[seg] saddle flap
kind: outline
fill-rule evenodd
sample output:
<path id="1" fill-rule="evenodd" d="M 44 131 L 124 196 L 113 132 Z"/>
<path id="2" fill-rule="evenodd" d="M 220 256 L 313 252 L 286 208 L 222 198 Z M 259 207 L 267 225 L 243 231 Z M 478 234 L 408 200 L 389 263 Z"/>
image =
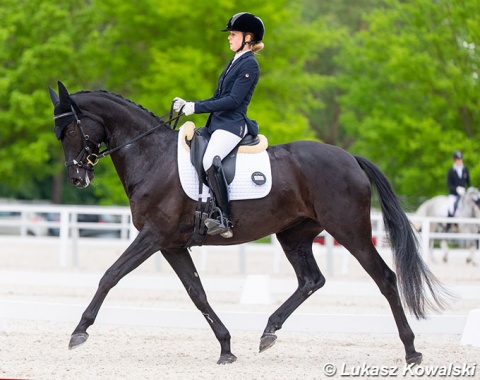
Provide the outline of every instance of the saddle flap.
<path id="1" fill-rule="evenodd" d="M 210 135 L 206 128 L 199 128 L 194 131 L 192 138 L 190 141 L 190 160 L 192 164 L 195 168 L 198 175 L 202 182 L 207 185 L 206 177 L 205 173 L 203 169 L 203 157 L 205 153 L 210 137 Z"/>

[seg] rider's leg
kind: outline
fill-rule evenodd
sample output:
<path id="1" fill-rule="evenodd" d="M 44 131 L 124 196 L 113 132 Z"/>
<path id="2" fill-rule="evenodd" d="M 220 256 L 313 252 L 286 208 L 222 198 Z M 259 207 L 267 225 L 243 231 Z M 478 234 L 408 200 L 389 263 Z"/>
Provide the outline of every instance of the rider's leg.
<path id="1" fill-rule="evenodd" d="M 235 147 L 239 143 L 243 137 L 238 136 L 230 132 L 223 130 L 218 129 L 213 132 L 205 152 L 203 159 L 203 166 L 206 173 L 211 166 L 212 166 L 213 160 L 215 156 L 219 156 L 222 161 Z"/>
<path id="2" fill-rule="evenodd" d="M 453 216 L 455 212 L 455 206 L 458 200 L 458 196 L 453 194 L 449 194 L 448 197 L 448 216 Z"/>
<path id="3" fill-rule="evenodd" d="M 221 161 L 232 151 L 242 138 L 234 134 L 224 130 L 216 130 L 212 134 L 203 159 L 203 165 L 206 173 L 210 188 L 214 196 L 217 206 L 221 211 L 223 218 L 219 215 L 217 219 L 211 218 L 207 219 L 205 223 L 208 229 L 207 233 L 211 235 L 220 234 L 224 237 L 228 238 L 233 236 L 231 229 L 229 204 L 228 187 L 221 165 Z M 213 161 L 218 157 L 214 166 Z"/>
<path id="4" fill-rule="evenodd" d="M 448 217 L 453 217 L 455 212 L 455 206 L 458 199 L 458 198 L 456 195 L 450 194 L 448 196 Z M 449 232 L 452 226 L 452 224 L 451 223 L 447 223 L 446 230 L 446 232 Z"/>
<path id="5" fill-rule="evenodd" d="M 210 217 L 205 220 L 205 224 L 208 229 L 206 234 L 213 235 L 221 234 L 222 237 L 229 238 L 233 236 L 231 229 L 232 225 L 230 219 L 230 212 L 228 188 L 227 182 L 223 170 L 220 157 L 216 156 L 213 161 L 213 165 L 207 170 L 207 180 L 212 193 L 213 193 L 218 209 L 211 213 Z"/>

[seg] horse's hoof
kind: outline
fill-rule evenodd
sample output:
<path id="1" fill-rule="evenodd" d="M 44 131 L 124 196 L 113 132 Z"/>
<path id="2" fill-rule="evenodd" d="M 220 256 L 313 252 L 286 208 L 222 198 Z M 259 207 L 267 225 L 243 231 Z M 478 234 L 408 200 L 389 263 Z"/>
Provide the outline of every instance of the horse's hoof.
<path id="1" fill-rule="evenodd" d="M 225 354 L 220 356 L 219 361 L 218 359 L 217 364 L 230 364 L 236 361 L 237 360 L 236 356 L 230 353 L 229 354 Z"/>
<path id="2" fill-rule="evenodd" d="M 416 352 L 413 356 L 409 357 L 406 358 L 407 365 L 408 364 L 412 364 L 417 365 L 421 364 L 423 356 L 421 353 Z"/>
<path id="3" fill-rule="evenodd" d="M 83 333 L 72 334 L 69 344 L 69 349 L 73 349 L 78 347 L 85 343 L 89 336 L 87 332 Z"/>
<path id="4" fill-rule="evenodd" d="M 277 338 L 277 337 L 275 334 L 271 333 L 266 333 L 261 337 L 260 344 L 259 352 L 261 353 L 270 348 L 274 345 Z"/>

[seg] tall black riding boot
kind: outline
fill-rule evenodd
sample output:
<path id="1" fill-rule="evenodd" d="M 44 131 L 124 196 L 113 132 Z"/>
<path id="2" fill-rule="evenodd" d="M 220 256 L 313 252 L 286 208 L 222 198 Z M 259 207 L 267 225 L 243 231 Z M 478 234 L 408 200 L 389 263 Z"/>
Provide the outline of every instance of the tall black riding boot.
<path id="1" fill-rule="evenodd" d="M 451 223 L 447 223 L 446 226 L 445 231 L 446 233 L 451 232 L 452 228 L 452 224 Z M 449 211 L 448 213 L 448 217 L 450 218 L 453 217 L 453 213 L 452 215 Z"/>
<path id="2" fill-rule="evenodd" d="M 205 221 L 205 224 L 207 228 L 207 234 L 212 235 L 222 234 L 220 235 L 225 238 L 230 238 L 234 235 L 231 230 L 232 224 L 230 220 L 230 210 L 228 188 L 227 182 L 223 170 L 220 157 L 215 155 L 212 166 L 207 171 L 207 179 L 212 194 L 213 194 L 216 206 Z"/>

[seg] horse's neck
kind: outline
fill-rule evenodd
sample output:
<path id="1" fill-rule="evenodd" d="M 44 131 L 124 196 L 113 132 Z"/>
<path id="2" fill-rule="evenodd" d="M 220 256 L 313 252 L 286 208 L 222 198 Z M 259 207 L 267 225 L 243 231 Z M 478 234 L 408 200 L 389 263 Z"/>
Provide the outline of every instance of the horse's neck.
<path id="1" fill-rule="evenodd" d="M 168 160 L 170 156 L 175 159 L 176 155 L 173 148 L 176 146 L 176 131 L 173 131 L 164 126 L 157 127 L 160 124 L 152 125 L 150 122 L 146 127 L 130 130 L 127 124 L 115 126 L 115 130 L 108 148 L 113 150 L 119 148 L 116 152 L 112 154 L 112 159 L 116 167 L 123 164 L 126 169 L 136 170 L 138 168 L 144 171 L 159 161 Z M 145 135 L 145 133 L 155 128 L 155 130 Z M 123 128 L 124 132 L 118 130 Z"/>
<path id="2" fill-rule="evenodd" d="M 113 149 L 132 140 L 143 133 L 161 123 L 161 121 L 146 109 L 118 95 L 101 91 L 95 91 L 87 93 L 81 93 L 74 98 L 78 101 L 81 107 L 100 117 L 103 121 L 108 133 L 109 143 L 108 149 Z"/>
<path id="3" fill-rule="evenodd" d="M 114 150 L 111 157 L 117 172 L 129 198 L 133 191 L 140 189 L 138 184 L 153 181 L 158 177 L 159 166 L 168 165 L 171 171 L 176 155 L 175 149 L 178 133 L 164 126 L 156 127 L 162 124 L 160 120 L 139 106 L 133 104 L 121 102 L 107 98 L 103 104 L 100 116 L 104 121 L 109 138 L 108 145 L 108 150 Z M 138 139 L 136 138 L 154 128 L 156 130 Z"/>
<path id="4" fill-rule="evenodd" d="M 475 204 L 470 204 L 470 202 L 468 198 L 464 195 L 465 196 L 462 196 L 459 202 L 458 207 L 455 214 L 456 217 L 464 217 L 468 218 L 470 217 L 474 217 L 474 210 Z"/>

